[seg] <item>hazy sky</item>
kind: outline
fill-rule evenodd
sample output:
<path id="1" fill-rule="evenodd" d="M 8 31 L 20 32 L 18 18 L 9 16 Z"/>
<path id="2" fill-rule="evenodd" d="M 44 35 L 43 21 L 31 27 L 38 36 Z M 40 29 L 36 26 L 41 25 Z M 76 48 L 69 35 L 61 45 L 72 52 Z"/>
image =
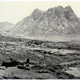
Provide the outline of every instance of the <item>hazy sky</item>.
<path id="1" fill-rule="evenodd" d="M 49 8 L 57 6 L 61 6 L 60 5 L 64 7 L 70 5 L 74 11 L 77 16 L 79 17 L 80 15 L 80 10 L 79 12 L 80 8 L 80 2 L 79 1 L 75 2 L 71 1 L 71 2 L 66 1 L 68 2 L 64 2 L 60 1 L 61 2 L 57 1 L 58 2 L 52 1 L 0 1 L 0 22 L 7 21 L 12 23 L 15 24 L 19 21 L 23 19 L 25 17 L 30 15 L 33 11 L 33 10 L 37 8 L 41 10 L 47 10 Z"/>

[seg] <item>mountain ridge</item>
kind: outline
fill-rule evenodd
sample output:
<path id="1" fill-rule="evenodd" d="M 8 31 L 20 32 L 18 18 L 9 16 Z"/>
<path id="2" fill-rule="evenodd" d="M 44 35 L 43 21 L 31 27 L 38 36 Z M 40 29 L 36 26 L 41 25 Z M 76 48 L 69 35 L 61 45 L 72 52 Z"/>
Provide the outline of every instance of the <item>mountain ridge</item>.
<path id="1" fill-rule="evenodd" d="M 26 17 L 22 20 L 16 24 L 10 32 L 13 36 L 13 34 L 17 35 L 26 36 L 30 36 L 43 35 L 41 36 L 46 35 L 56 35 L 54 34 L 59 35 L 66 35 L 64 34 L 70 35 L 74 33 L 75 34 L 79 34 L 80 28 L 80 21 L 79 19 L 74 12 L 70 6 L 66 6 L 64 9 L 62 6 L 58 6 L 56 7 L 47 9 L 49 10 L 44 11 L 38 10 L 40 9 L 35 9 L 31 14 L 30 16 Z"/>

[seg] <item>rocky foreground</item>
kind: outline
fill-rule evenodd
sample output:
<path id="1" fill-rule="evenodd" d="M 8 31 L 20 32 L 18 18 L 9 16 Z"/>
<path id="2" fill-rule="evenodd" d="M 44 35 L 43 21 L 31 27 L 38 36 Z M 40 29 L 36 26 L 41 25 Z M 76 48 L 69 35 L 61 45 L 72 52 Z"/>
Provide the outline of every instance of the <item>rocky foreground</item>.
<path id="1" fill-rule="evenodd" d="M 46 41 L 30 40 L 27 40 L 23 41 L 18 41 L 14 42 L 10 41 L 0 41 L 0 66 L 1 64 L 0 69 L 0 78 L 3 79 L 76 79 L 80 78 L 79 75 L 80 77 L 79 65 L 80 67 L 80 47 L 79 43 L 73 42 L 54 42 Z M 22 65 L 22 67 L 20 67 L 21 63 L 24 63 L 25 62 L 28 57 L 30 60 L 29 66 L 27 67 L 26 67 Z M 4 62 L 5 64 L 2 63 Z M 75 73 L 76 71 L 76 75 Z M 16 63 L 13 63 L 14 62 Z"/>

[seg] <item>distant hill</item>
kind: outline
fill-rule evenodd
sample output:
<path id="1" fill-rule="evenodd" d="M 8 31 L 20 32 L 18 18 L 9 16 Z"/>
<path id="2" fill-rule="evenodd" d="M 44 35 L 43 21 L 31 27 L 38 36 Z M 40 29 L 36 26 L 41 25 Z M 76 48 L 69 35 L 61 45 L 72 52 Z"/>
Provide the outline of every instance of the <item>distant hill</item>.
<path id="1" fill-rule="evenodd" d="M 79 34 L 80 32 L 79 33 L 80 29 L 80 21 L 79 19 L 74 12 L 70 6 L 68 6 L 64 8 L 61 6 L 57 6 L 57 7 L 47 9 L 49 10 L 44 11 L 38 10 L 40 9 L 35 9 L 31 14 L 30 16 L 26 17 L 20 21 L 11 29 L 10 33 L 11 35 L 20 36 L 40 36 L 38 35 L 43 36 L 58 35 L 68 35 Z"/>
<path id="2" fill-rule="evenodd" d="M 12 23 L 6 22 L 0 22 L 0 34 L 4 34 L 10 30 L 14 25 Z"/>

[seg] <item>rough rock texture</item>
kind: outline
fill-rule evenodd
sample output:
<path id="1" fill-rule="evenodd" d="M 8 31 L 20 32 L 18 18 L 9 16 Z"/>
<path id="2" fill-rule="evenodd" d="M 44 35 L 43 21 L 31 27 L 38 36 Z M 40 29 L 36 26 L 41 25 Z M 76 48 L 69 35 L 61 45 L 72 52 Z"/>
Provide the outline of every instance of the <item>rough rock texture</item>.
<path id="1" fill-rule="evenodd" d="M 65 34 L 70 35 L 74 33 L 75 34 L 79 34 L 80 28 L 80 21 L 79 19 L 74 12 L 70 6 L 68 6 L 64 8 L 61 6 L 57 6 L 59 7 L 50 8 L 46 11 L 42 11 L 37 9 L 35 9 L 31 15 L 25 18 L 16 24 L 10 32 L 11 33 L 16 35 L 20 35 L 24 36 L 23 35 L 27 36 L 40 35 L 48 35 L 61 34 Z"/>

